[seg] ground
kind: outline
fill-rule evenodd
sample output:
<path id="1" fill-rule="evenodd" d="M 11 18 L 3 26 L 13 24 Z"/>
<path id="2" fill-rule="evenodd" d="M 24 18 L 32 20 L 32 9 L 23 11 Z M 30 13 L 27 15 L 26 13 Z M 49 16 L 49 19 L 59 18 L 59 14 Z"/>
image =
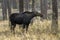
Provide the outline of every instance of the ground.
<path id="1" fill-rule="evenodd" d="M 51 31 L 51 20 L 45 20 L 41 21 L 38 16 L 37 19 L 34 20 L 32 26 L 30 23 L 29 28 L 27 33 L 22 33 L 22 29 L 21 27 L 20 29 L 18 24 L 15 29 L 15 34 L 14 34 L 10 32 L 9 21 L 7 20 L 4 21 L 0 20 L 0 40 L 60 40 L 60 17 L 58 17 L 58 31 L 57 35 L 52 34 Z M 52 10 L 48 10 L 48 13 L 52 13 Z M 17 12 L 19 11 L 12 10 L 12 14 L 13 12 Z M 2 15 L 2 13 L 0 16 L 1 19 Z M 58 9 L 59 14 L 60 12 L 59 13 L 60 9 Z M 60 16 L 60 14 L 57 15 Z M 1 14 L 1 10 L 0 12 Z"/>
<path id="2" fill-rule="evenodd" d="M 59 40 L 60 38 L 60 33 L 58 31 L 57 35 L 52 34 L 51 31 L 51 21 L 50 20 L 46 20 L 40 21 L 39 17 L 36 17 L 39 19 L 35 19 L 33 25 L 30 24 L 29 27 L 28 33 L 22 33 L 21 29 L 22 31 L 21 27 L 20 29 L 18 24 L 15 29 L 15 34 L 14 34 L 10 32 L 10 28 L 8 24 L 9 24 L 9 21 L 8 20 L 2 21 L 0 21 L 0 40 Z M 37 22 L 37 20 L 38 20 L 38 21 Z M 59 24 L 60 24 L 60 23 L 59 22 Z"/>

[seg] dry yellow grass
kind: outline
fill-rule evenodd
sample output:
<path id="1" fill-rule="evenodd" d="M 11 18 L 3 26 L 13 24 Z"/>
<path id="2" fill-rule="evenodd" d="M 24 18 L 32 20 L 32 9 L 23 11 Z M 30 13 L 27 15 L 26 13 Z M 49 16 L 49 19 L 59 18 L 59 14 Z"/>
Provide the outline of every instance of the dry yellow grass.
<path id="1" fill-rule="evenodd" d="M 30 24 L 29 27 L 28 33 L 22 33 L 21 28 L 19 30 L 19 26 L 17 24 L 15 31 L 15 35 L 11 33 L 8 25 L 10 23 L 7 21 L 1 21 L 0 24 L 0 40 L 60 40 L 60 35 L 59 31 L 57 35 L 52 34 L 51 31 L 51 20 L 46 20 L 40 21 L 39 19 L 35 19 L 33 25 Z M 60 22 L 59 23 L 60 25 Z M 59 29 L 59 28 L 58 27 L 58 29 Z"/>

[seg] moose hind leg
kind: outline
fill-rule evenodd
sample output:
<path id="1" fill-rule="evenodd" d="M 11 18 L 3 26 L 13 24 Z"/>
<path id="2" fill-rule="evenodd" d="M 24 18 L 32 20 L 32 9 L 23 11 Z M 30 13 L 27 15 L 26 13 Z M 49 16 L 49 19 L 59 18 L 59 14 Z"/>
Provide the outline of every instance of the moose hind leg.
<path id="1" fill-rule="evenodd" d="M 16 24 L 14 24 L 12 28 L 13 33 L 15 34 L 15 30 Z"/>
<path id="2" fill-rule="evenodd" d="M 10 27 L 11 32 L 12 32 L 12 28 L 13 26 L 11 22 Z"/>

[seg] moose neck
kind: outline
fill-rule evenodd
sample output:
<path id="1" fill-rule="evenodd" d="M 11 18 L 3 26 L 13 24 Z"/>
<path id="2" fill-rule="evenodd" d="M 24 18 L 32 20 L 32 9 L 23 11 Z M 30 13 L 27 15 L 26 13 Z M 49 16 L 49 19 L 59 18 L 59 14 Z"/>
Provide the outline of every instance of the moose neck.
<path id="1" fill-rule="evenodd" d="M 33 14 L 32 14 L 30 18 L 31 19 L 37 16 Z"/>

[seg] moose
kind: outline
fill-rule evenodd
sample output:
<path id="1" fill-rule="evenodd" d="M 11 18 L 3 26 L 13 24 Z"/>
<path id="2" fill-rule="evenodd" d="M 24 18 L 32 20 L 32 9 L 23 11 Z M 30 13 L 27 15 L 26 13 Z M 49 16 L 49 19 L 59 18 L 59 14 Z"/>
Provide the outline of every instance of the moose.
<path id="1" fill-rule="evenodd" d="M 39 17 L 43 18 L 43 15 L 42 14 L 37 12 L 33 12 L 25 11 L 26 12 L 18 13 L 14 13 L 9 16 L 9 19 L 11 26 L 10 28 L 12 33 L 12 30 L 14 32 L 16 25 L 16 24 L 21 25 L 22 25 L 22 28 L 25 29 L 26 33 L 28 30 L 28 28 L 32 18 L 36 17 L 37 16 L 41 16 Z"/>

